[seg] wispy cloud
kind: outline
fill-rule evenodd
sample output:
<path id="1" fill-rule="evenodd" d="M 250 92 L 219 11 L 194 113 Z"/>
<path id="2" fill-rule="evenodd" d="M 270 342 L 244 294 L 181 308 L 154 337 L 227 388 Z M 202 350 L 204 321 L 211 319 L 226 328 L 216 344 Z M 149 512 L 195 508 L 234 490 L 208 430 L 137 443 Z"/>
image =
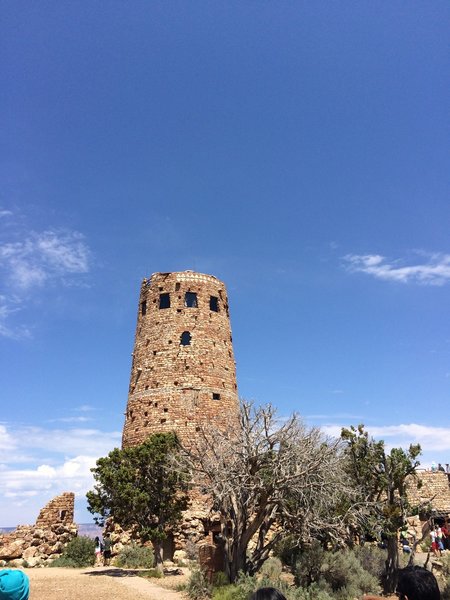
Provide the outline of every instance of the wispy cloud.
<path id="1" fill-rule="evenodd" d="M 87 422 L 92 421 L 92 418 L 87 417 L 83 416 L 73 416 L 69 417 L 63 417 L 51 419 L 47 420 L 48 423 L 54 423 L 58 422 L 63 423 L 83 423 Z"/>
<path id="2" fill-rule="evenodd" d="M 91 253 L 84 237 L 80 232 L 59 228 L 36 231 L 24 228 L 23 223 L 18 226 L 19 219 L 15 220 L 12 211 L 0 209 L 0 219 L 8 217 L 8 227 L 4 226 L 0 243 L 0 336 L 14 339 L 31 338 L 32 327 L 20 322 L 22 307 L 32 293 L 34 298 L 55 284 L 66 287 L 79 284 L 82 276 L 89 272 L 91 264 Z"/>
<path id="3" fill-rule="evenodd" d="M 353 272 L 361 272 L 386 281 L 394 281 L 404 283 L 417 283 L 423 285 L 443 285 L 450 280 L 450 254 L 439 253 L 427 254 L 427 261 L 420 264 L 412 264 L 406 265 L 400 260 L 389 260 L 384 256 L 376 254 L 359 255 L 351 254 L 344 256 L 344 260 L 348 271 Z M 423 256 L 425 253 L 419 253 Z"/>
<path id="4" fill-rule="evenodd" d="M 41 286 L 55 278 L 60 278 L 68 274 L 77 274 L 86 273 L 89 269 L 89 251 L 82 234 L 76 232 L 48 230 L 40 233 L 31 232 L 26 240 L 22 241 L 0 244 L 0 265 L 9 278 L 9 282 L 12 287 L 26 289 L 32 286 Z"/>

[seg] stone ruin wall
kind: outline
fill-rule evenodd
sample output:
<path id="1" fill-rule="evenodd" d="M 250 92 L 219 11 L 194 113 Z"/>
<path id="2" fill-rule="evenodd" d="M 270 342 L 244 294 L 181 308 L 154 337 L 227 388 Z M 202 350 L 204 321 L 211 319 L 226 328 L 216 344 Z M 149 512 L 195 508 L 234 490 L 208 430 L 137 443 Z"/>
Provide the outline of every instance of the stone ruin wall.
<path id="1" fill-rule="evenodd" d="M 73 522 L 74 514 L 74 493 L 66 492 L 51 500 L 41 511 L 34 525 L 19 525 L 12 533 L 0 534 L 0 567 L 9 566 L 16 567 L 29 566 L 27 567 L 47 566 L 56 558 L 60 556 L 64 548 L 71 539 L 77 536 L 78 530 L 77 525 Z"/>
<path id="2" fill-rule="evenodd" d="M 150 434 L 175 431 L 183 443 L 188 444 L 194 441 L 202 426 L 226 427 L 238 413 L 238 400 L 235 365 L 229 316 L 228 301 L 225 285 L 213 276 L 186 271 L 179 273 L 155 273 L 149 280 L 144 279 L 141 288 L 127 408 L 125 416 L 122 446 L 127 447 L 142 443 Z"/>

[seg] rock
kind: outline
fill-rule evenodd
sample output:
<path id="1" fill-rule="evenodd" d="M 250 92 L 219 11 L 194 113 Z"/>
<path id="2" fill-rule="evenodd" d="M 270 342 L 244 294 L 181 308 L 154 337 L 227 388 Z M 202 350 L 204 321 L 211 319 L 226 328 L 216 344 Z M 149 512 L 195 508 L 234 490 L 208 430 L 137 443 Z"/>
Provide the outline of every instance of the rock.
<path id="1" fill-rule="evenodd" d="M 32 557 L 28 559 L 27 560 L 27 566 L 31 568 L 33 568 L 39 566 L 40 566 L 41 560 L 39 557 Z"/>
<path id="2" fill-rule="evenodd" d="M 173 560 L 175 563 L 180 562 L 187 560 L 187 553 L 183 550 L 176 550 L 174 553 Z"/>
<path id="3" fill-rule="evenodd" d="M 30 546 L 24 550 L 22 555 L 24 559 L 26 559 L 28 563 L 30 561 L 28 560 L 37 555 L 38 550 L 36 546 Z"/>
<path id="4" fill-rule="evenodd" d="M 19 558 L 22 554 L 23 550 L 23 540 L 19 539 L 19 540 L 14 541 L 8 545 L 4 546 L 0 549 L 0 559 L 10 560 Z"/>

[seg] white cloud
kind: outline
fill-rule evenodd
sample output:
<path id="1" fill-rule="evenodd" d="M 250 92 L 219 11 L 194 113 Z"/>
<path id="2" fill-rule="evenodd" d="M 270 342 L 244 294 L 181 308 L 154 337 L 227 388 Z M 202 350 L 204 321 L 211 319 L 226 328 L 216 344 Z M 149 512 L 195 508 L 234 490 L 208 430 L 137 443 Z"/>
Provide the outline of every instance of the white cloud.
<path id="1" fill-rule="evenodd" d="M 424 285 L 442 285 L 450 280 L 450 254 L 436 253 L 427 255 L 428 261 L 421 264 L 403 265 L 399 260 L 389 261 L 383 256 L 375 254 L 373 255 L 359 255 L 349 254 L 344 257 L 347 268 L 350 272 L 360 272 L 365 273 L 379 279 L 404 283 L 416 283 Z M 423 255 L 425 253 L 417 253 Z"/>
<path id="2" fill-rule="evenodd" d="M 65 491 L 72 491 L 82 499 L 94 483 L 91 471 L 99 457 L 107 455 L 114 447 L 120 446 L 121 432 L 105 432 L 95 429 L 72 428 L 67 430 L 32 427 L 13 428 L 5 424 L 0 424 L 0 518 L 9 520 L 0 523 L 0 526 L 15 526 L 20 522 L 33 523 L 40 509 L 55 496 Z"/>
<path id="3" fill-rule="evenodd" d="M 48 453 L 57 452 L 64 455 L 85 454 L 102 456 L 109 452 L 112 448 L 120 444 L 121 432 L 103 432 L 97 429 L 78 428 L 64 429 L 47 429 L 29 426 L 15 429 L 9 432 L 5 430 L 4 435 L 9 435 L 9 438 L 14 440 L 14 452 L 24 450 L 28 452 L 44 451 Z M 12 459 L 8 454 L 9 448 L 0 445 L 0 462 L 8 462 Z"/>
<path id="4" fill-rule="evenodd" d="M 450 451 L 450 427 L 444 427 L 428 426 L 413 423 L 406 424 L 379 426 L 367 426 L 366 429 L 373 438 L 385 440 L 387 447 L 393 447 L 395 446 L 406 447 L 410 444 L 420 444 L 424 452 L 443 452 L 445 453 Z M 334 437 L 339 437 L 342 427 L 347 425 L 330 424 L 322 427 L 322 430 L 328 435 Z"/>

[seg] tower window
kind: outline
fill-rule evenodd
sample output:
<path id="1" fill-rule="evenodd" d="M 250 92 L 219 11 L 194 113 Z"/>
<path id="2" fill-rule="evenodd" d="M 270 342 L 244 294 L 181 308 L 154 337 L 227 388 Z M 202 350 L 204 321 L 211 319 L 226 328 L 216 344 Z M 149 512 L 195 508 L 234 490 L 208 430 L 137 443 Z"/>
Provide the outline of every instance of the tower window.
<path id="1" fill-rule="evenodd" d="M 186 292 L 185 297 L 185 306 L 188 307 L 193 307 L 197 308 L 198 307 L 197 298 L 197 294 L 193 292 Z"/>
<path id="2" fill-rule="evenodd" d="M 212 394 L 213 400 L 220 400 L 220 396 L 221 397 L 219 393 L 214 393 Z"/>
<path id="3" fill-rule="evenodd" d="M 191 341 L 191 336 L 190 332 L 186 331 L 184 331 L 181 336 L 180 341 L 180 345 L 187 346 L 185 345 L 190 345 Z"/>
<path id="4" fill-rule="evenodd" d="M 212 296 L 210 296 L 210 310 L 215 312 L 219 312 L 218 301 L 218 297 Z"/>
<path id="5" fill-rule="evenodd" d="M 147 311 L 147 303 L 145 300 L 141 302 L 141 312 L 142 316 L 145 316 Z"/>
<path id="6" fill-rule="evenodd" d="M 159 296 L 159 308 L 161 309 L 165 309 L 170 308 L 170 294 L 168 293 L 161 293 Z"/>

